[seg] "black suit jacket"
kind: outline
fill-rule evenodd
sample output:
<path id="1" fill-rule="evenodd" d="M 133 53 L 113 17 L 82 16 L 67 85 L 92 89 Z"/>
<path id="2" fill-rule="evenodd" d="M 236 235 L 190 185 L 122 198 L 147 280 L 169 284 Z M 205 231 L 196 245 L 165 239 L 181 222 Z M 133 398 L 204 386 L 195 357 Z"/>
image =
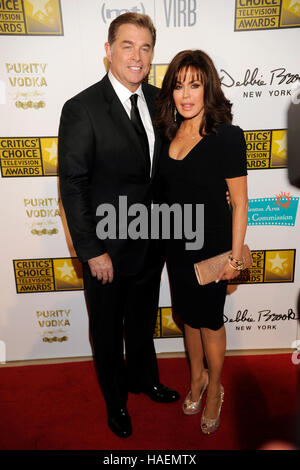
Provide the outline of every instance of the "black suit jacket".
<path id="1" fill-rule="evenodd" d="M 106 75 L 103 79 L 67 101 L 63 107 L 60 121 L 58 153 L 60 190 L 68 224 L 74 247 L 79 258 L 84 261 L 107 252 L 111 255 L 115 272 L 125 275 L 136 273 L 142 265 L 148 248 L 149 240 L 112 239 L 100 240 L 96 234 L 96 226 L 101 217 L 95 215 L 97 207 L 104 203 L 112 204 L 118 213 L 119 195 L 127 196 L 128 205 L 135 203 L 142 203 L 149 206 L 152 198 L 152 182 L 156 172 L 160 141 L 157 131 L 154 129 L 156 135 L 151 177 L 148 172 L 145 157 L 139 139 L 125 110 Z M 153 121 L 155 113 L 155 100 L 159 89 L 143 82 L 142 89 Z"/>

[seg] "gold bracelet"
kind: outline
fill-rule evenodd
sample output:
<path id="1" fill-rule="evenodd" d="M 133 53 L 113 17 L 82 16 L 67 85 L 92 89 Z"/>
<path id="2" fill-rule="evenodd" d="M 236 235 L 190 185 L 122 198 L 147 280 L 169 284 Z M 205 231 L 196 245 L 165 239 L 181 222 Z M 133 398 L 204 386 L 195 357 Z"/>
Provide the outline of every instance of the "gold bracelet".
<path id="1" fill-rule="evenodd" d="M 232 257 L 232 255 L 229 255 L 228 258 L 232 263 L 232 261 L 238 266 L 236 267 L 241 267 L 242 270 L 244 265 L 244 260 L 243 258 L 240 260 L 237 259 Z"/>
<path id="2" fill-rule="evenodd" d="M 237 266 L 233 266 L 231 263 L 230 259 L 229 258 L 228 262 L 232 269 L 234 269 L 238 271 L 239 271 L 243 270 L 244 266 L 244 261 L 243 264 Z"/>
<path id="3" fill-rule="evenodd" d="M 228 261 L 229 265 L 232 269 L 237 270 L 238 270 L 236 266 L 235 268 L 231 263 L 229 259 Z"/>

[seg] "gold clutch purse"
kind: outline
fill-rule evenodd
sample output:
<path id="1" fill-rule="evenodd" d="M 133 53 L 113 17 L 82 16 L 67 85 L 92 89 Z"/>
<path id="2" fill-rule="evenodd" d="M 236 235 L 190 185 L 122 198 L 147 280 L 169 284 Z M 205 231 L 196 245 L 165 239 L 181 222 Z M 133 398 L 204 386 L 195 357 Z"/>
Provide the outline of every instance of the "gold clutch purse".
<path id="1" fill-rule="evenodd" d="M 194 264 L 195 271 L 197 279 L 200 285 L 204 285 L 216 281 L 220 272 L 225 266 L 228 261 L 228 256 L 231 255 L 231 250 L 211 258 L 204 260 Z M 248 245 L 243 245 L 243 251 L 242 256 L 244 261 L 243 270 L 251 267 L 253 263 L 250 249 L 249 249 Z"/>

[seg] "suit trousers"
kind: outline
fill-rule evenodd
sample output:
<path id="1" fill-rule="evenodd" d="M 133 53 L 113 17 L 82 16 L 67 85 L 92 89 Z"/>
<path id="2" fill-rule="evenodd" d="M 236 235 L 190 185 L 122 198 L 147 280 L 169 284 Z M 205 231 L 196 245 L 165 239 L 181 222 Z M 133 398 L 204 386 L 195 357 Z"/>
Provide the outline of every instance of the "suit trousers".
<path id="1" fill-rule="evenodd" d="M 161 243 L 157 240 L 151 240 L 143 267 L 137 274 L 129 276 L 119 276 L 115 271 L 112 283 L 103 284 L 91 275 L 88 263 L 83 263 L 84 280 L 90 323 L 90 334 L 92 341 L 94 359 L 99 381 L 107 407 L 108 414 L 112 414 L 119 409 L 126 406 L 129 391 L 138 392 L 152 385 L 159 383 L 159 375 L 153 338 L 157 316 L 161 275 L 164 262 L 164 256 Z M 126 362 L 124 356 L 124 346 L 125 344 Z"/>

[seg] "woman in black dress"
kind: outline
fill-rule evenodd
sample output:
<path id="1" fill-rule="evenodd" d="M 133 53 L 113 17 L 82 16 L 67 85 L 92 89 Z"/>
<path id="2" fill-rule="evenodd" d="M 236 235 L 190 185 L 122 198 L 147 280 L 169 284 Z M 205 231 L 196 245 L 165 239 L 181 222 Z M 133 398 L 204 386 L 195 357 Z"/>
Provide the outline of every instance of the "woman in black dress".
<path id="1" fill-rule="evenodd" d="M 223 317 L 227 281 L 237 276 L 243 264 L 242 251 L 247 223 L 248 202 L 247 191 L 246 147 L 243 131 L 232 123 L 231 105 L 222 92 L 219 77 L 212 61 L 203 51 L 181 51 L 174 57 L 167 70 L 159 97 L 157 122 L 165 138 L 158 175 L 158 198 L 160 203 L 180 204 L 184 213 L 184 204 L 192 204 L 193 209 L 198 204 L 204 204 L 204 243 L 202 249 L 186 249 L 187 238 L 167 240 L 167 260 L 173 308 L 183 321 L 186 346 L 190 361 L 191 375 L 190 390 L 183 404 L 183 412 L 190 415 L 199 412 L 203 393 L 207 390 L 206 403 L 201 420 L 201 430 L 207 434 L 215 432 L 219 425 L 221 408 L 224 396 L 224 390 L 221 384 L 221 376 L 226 346 L 226 338 Z M 194 263 L 221 253 L 232 249 L 232 256 L 218 280 L 205 286 L 198 285 L 194 270 Z M 230 193 L 232 213 L 226 199 L 226 190 Z M 204 355 L 209 369 L 204 368 Z"/>

